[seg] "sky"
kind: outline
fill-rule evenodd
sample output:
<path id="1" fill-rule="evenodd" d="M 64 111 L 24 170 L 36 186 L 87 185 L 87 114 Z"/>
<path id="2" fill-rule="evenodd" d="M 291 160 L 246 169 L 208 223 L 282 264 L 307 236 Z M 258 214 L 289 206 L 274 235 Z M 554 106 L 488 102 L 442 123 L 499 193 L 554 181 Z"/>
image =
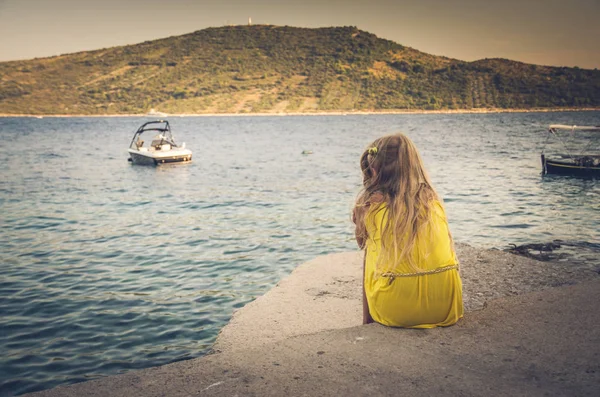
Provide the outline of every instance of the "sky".
<path id="1" fill-rule="evenodd" d="M 189 33 L 209 27 L 248 24 L 249 18 L 255 24 L 303 27 L 355 26 L 378 36 L 427 53 L 468 61 L 486 58 L 503 58 L 540 65 L 579 67 L 589 69 L 600 68 L 600 0 L 302 0 L 20 0 L 0 0 L 0 61 L 30 59 L 130 44 Z"/>

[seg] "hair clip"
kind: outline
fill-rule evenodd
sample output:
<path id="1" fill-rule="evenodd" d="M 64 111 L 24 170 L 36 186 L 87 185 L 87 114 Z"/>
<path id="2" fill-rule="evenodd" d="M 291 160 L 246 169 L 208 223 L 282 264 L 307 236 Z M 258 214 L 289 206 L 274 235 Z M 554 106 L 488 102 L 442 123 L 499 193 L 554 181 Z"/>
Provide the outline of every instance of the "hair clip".
<path id="1" fill-rule="evenodd" d="M 376 147 L 372 147 L 368 149 L 368 154 L 372 155 L 376 155 L 378 152 L 378 148 Z"/>

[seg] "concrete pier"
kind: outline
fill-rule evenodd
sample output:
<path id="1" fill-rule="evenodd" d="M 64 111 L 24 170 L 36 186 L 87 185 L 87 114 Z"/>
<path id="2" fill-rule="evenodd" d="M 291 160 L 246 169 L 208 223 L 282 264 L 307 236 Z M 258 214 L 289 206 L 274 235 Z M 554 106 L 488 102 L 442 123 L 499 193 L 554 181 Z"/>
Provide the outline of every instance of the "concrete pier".
<path id="1" fill-rule="evenodd" d="M 394 329 L 375 324 L 361 325 L 361 254 L 357 252 L 335 254 L 319 257 L 296 268 L 293 273 L 268 292 L 235 313 L 229 324 L 221 331 L 214 346 L 214 353 L 200 358 L 56 388 L 30 395 L 35 396 L 242 396 L 435 395 L 595 395 L 600 387 L 600 276 L 597 269 L 571 266 L 567 263 L 543 263 L 496 250 L 482 250 L 458 243 L 457 248 L 464 288 L 465 317 L 452 327 L 427 330 Z"/>

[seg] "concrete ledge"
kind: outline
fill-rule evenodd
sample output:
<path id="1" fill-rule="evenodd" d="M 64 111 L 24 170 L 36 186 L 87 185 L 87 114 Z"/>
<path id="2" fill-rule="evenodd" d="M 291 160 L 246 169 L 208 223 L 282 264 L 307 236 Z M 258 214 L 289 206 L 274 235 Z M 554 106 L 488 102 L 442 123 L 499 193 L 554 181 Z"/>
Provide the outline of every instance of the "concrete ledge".
<path id="1" fill-rule="evenodd" d="M 594 395 L 600 382 L 600 311 L 596 309 L 600 298 L 600 277 L 591 269 L 574 269 L 567 263 L 554 264 L 538 262 L 495 250 L 480 250 L 461 244 L 457 249 L 462 266 L 465 300 L 468 314 L 454 327 L 426 330 L 411 330 L 388 328 L 375 324 L 360 326 L 360 299 L 361 255 L 356 252 L 324 256 L 299 266 L 291 275 L 266 294 L 238 311 L 219 336 L 215 346 L 216 353 L 201 358 L 57 388 L 31 395 L 40 396 L 127 396 L 317 395 L 321 396 L 356 395 Z"/>
<path id="2" fill-rule="evenodd" d="M 361 325 L 362 319 L 362 253 L 358 251 L 321 256 L 299 266 L 275 287 L 234 314 L 230 322 L 221 331 L 214 346 L 215 350 L 221 352 L 257 346 L 297 336 L 328 330 L 340 329 Z M 557 286 L 574 284 L 582 281 L 596 278 L 599 274 L 591 268 L 574 267 L 569 263 L 542 262 L 498 250 L 478 249 L 465 244 L 456 244 L 457 255 L 460 261 L 465 309 L 468 312 L 481 309 L 490 301 L 503 297 L 518 295 Z"/>

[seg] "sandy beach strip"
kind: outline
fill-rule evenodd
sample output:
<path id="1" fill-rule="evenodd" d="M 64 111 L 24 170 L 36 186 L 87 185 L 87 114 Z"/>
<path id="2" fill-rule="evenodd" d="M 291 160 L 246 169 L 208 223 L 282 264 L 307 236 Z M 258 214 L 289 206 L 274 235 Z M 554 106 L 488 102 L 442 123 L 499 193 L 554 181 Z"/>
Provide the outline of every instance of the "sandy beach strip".
<path id="1" fill-rule="evenodd" d="M 283 116 L 337 116 L 360 115 L 411 115 L 434 114 L 467 114 L 522 113 L 541 113 L 564 112 L 577 112 L 600 111 L 600 108 L 547 108 L 525 109 L 474 108 L 472 109 L 419 110 L 400 109 L 390 110 L 375 110 L 355 111 L 351 110 L 345 111 L 344 110 L 327 112 L 322 111 L 310 112 L 274 112 L 252 113 L 167 113 L 163 115 L 135 114 L 16 114 L 0 113 L 0 118 L 16 117 L 33 118 L 77 118 L 88 117 L 92 118 L 113 117 L 143 117 L 161 119 L 172 117 L 237 117 L 241 116 L 248 117 Z"/>

